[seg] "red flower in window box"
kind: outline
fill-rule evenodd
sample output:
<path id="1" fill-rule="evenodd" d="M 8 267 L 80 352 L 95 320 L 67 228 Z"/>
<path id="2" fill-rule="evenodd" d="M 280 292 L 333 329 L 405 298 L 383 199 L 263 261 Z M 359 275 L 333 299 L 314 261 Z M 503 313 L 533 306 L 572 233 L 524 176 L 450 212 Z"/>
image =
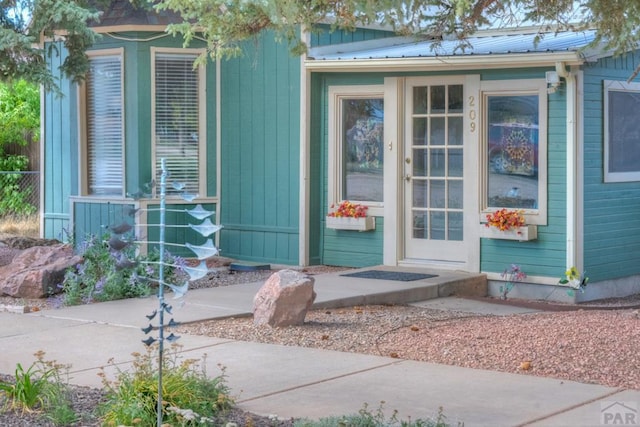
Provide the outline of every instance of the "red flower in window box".
<path id="1" fill-rule="evenodd" d="M 360 204 L 355 204 L 349 201 L 344 201 L 338 205 L 337 209 L 327 215 L 330 217 L 343 217 L 358 218 L 362 218 L 366 217 L 368 207 Z M 332 205 L 331 208 L 334 209 L 336 205 Z"/>

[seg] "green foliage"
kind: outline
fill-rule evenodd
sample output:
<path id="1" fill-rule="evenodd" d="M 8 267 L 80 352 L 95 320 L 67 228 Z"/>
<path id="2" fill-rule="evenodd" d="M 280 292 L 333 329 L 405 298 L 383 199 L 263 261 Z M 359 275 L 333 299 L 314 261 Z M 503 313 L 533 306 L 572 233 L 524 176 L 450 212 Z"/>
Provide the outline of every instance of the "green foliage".
<path id="1" fill-rule="evenodd" d="M 20 173 L 0 173 L 0 216 L 11 214 L 19 216 L 27 216 L 35 213 L 38 209 L 28 201 L 32 198 L 33 188 L 28 186 L 24 187 L 19 182 L 24 179 Z M 4 157 L 0 156 L 0 172 L 4 172 L 13 171 L 17 172 L 26 170 L 28 163 L 28 157 L 20 155 L 10 155 Z"/>
<path id="2" fill-rule="evenodd" d="M 35 353 L 37 359 L 26 371 L 21 364 L 17 364 L 14 374 L 15 380 L 11 382 L 0 382 L 0 401 L 4 401 L 5 406 L 12 410 L 35 411 L 42 411 L 48 419 L 56 425 L 68 425 L 74 423 L 78 418 L 71 407 L 67 385 L 61 381 L 61 370 L 65 367 L 50 361 L 44 361 L 44 352 Z"/>
<path id="3" fill-rule="evenodd" d="M 216 378 L 208 378 L 202 364 L 202 367 L 196 359 L 181 359 L 179 355 L 180 347 L 173 345 L 170 351 L 163 352 L 163 395 L 163 419 L 166 424 L 183 426 L 212 425 L 218 414 L 231 407 L 232 403 L 228 388 L 224 383 L 224 373 Z M 104 388 L 107 392 L 106 401 L 101 407 L 101 413 L 105 425 L 113 426 L 122 425 L 155 425 L 157 417 L 158 373 L 156 346 L 148 346 L 146 354 L 134 353 L 133 369 L 125 371 L 118 370 L 116 381 L 108 381 L 102 372 Z"/>
<path id="4" fill-rule="evenodd" d="M 238 42 L 256 37 L 263 29 L 273 30 L 279 38 L 288 41 L 293 54 L 305 53 L 307 47 L 302 38 L 300 28 L 317 31 L 321 23 L 332 22 L 332 30 L 354 30 L 357 26 L 379 25 L 402 35 L 415 35 L 438 39 L 447 35 L 459 40 L 461 49 L 467 46 L 466 39 L 485 26 L 502 27 L 534 26 L 542 31 L 561 29 L 579 30 L 587 28 L 596 28 L 599 42 L 604 40 L 608 48 L 620 53 L 635 48 L 640 39 L 640 2 L 623 0 L 589 0 L 581 3 L 570 0 L 512 0 L 492 1 L 448 0 L 420 0 L 409 2 L 402 0 L 346 0 L 338 2 L 322 0 L 287 1 L 275 0 L 229 2 L 228 0 L 210 0 L 203 2 L 184 0 L 160 0 L 155 7 L 159 10 L 169 9 L 180 13 L 185 22 L 168 27 L 170 32 L 183 34 L 186 45 L 197 35 L 203 35 L 207 42 L 209 54 L 213 57 L 238 54 L 240 48 Z"/>
<path id="5" fill-rule="evenodd" d="M 7 144 L 13 143 L 24 146 L 30 142 L 39 140 L 40 122 L 40 96 L 38 87 L 23 80 L 20 80 L 10 85 L 0 83 L 0 123 L 2 123 L 2 127 L 0 127 L 0 158 L 3 153 L 2 147 Z"/>
<path id="6" fill-rule="evenodd" d="M 155 249 L 146 257 L 137 255 L 138 249 L 137 245 L 132 244 L 118 254 L 112 254 L 107 243 L 110 237 L 108 233 L 101 237 L 89 236 L 78 248 L 79 254 L 84 258 L 84 262 L 66 272 L 62 287 L 63 295 L 62 302 L 66 305 L 75 305 L 85 303 L 108 301 L 127 298 L 149 296 L 153 291 L 152 282 L 158 278 L 159 251 Z M 165 252 L 165 273 L 165 281 L 175 283 L 179 279 L 180 269 L 184 262 L 181 258 L 172 256 L 169 252 Z M 135 261 L 131 266 L 121 264 L 124 259 Z"/>
<path id="7" fill-rule="evenodd" d="M 24 79 L 30 82 L 43 85 L 46 90 L 52 90 L 60 93 L 55 75 L 59 73 L 77 83 L 88 70 L 88 59 L 85 52 L 95 41 L 97 34 L 86 25 L 89 20 L 98 18 L 98 13 L 89 7 L 87 0 L 0 0 L 0 81 L 12 81 Z M 58 69 L 49 70 L 44 58 L 56 59 L 61 54 L 53 43 L 46 50 L 40 42 L 42 37 L 52 39 L 57 38 L 66 49 L 68 54 Z M 63 31 L 65 36 L 59 36 Z"/>
<path id="8" fill-rule="evenodd" d="M 486 24 L 505 27 L 534 26 L 542 30 L 596 28 L 597 34 L 596 43 L 604 42 L 607 48 L 619 54 L 636 47 L 640 39 L 640 2 L 625 0 L 513 0 L 489 1 L 451 0 L 419 0 L 408 2 L 401 0 L 347 0 L 337 1 L 315 0 L 264 0 L 259 2 L 218 0 L 197 1 L 187 0 L 131 0 L 136 7 L 153 6 L 160 10 L 170 9 L 181 14 L 183 22 L 169 27 L 170 33 L 183 33 L 186 45 L 196 36 L 205 38 L 210 56 L 221 57 L 240 53 L 239 42 L 253 38 L 264 30 L 274 30 L 278 38 L 288 42 L 294 55 L 304 53 L 307 47 L 302 38 L 300 28 L 317 31 L 320 23 L 332 22 L 332 29 L 352 30 L 359 26 L 378 25 L 404 35 L 413 34 L 436 38 L 451 35 L 461 41 L 461 47 L 465 46 L 465 39 Z M 0 82 L 23 78 L 60 93 L 56 75 L 61 74 L 75 82 L 81 80 L 88 69 L 88 61 L 84 52 L 95 42 L 97 35 L 86 24 L 98 17 L 97 11 L 87 5 L 103 6 L 108 0 L 93 2 L 84 0 L 0 0 Z M 53 64 L 59 55 L 60 44 L 51 44 L 45 50 L 39 42 L 41 35 L 53 40 L 55 33 L 68 52 L 59 69 L 48 69 L 45 57 Z"/>
<path id="9" fill-rule="evenodd" d="M 392 415 L 388 418 L 384 415 L 383 406 L 384 402 L 381 403 L 377 410 L 373 412 L 369 409 L 367 404 L 364 404 L 363 408 L 359 410 L 358 414 L 343 416 L 338 416 L 323 418 L 317 421 L 301 420 L 295 422 L 293 427 L 447 427 L 446 418 L 440 408 L 436 419 L 399 420 L 397 417 L 397 411 L 393 411 Z"/>
<path id="10" fill-rule="evenodd" d="M 28 157 L 21 155 L 6 155 L 4 148 L 7 144 L 15 144 L 25 146 L 30 142 L 39 139 L 40 119 L 39 91 L 37 87 L 24 81 L 18 81 L 11 85 L 0 84 L 0 134 L 0 172 L 9 171 L 24 171 L 28 169 Z M 37 211 L 36 207 L 29 203 L 34 190 L 33 188 L 20 186 L 20 181 L 24 178 L 19 174 L 12 174 L 0 173 L 0 216 L 11 214 L 22 216 L 30 215 Z"/>

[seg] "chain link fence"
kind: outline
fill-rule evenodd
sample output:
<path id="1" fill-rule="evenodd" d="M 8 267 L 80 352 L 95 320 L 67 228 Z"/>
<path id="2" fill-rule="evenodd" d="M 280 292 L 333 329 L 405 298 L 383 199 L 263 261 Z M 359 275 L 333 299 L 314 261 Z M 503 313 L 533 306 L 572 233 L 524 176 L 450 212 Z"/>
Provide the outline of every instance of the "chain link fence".
<path id="1" fill-rule="evenodd" d="M 40 172 L 34 171 L 25 171 L 21 172 L 11 171 L 0 171 L 0 218 L 8 216 L 18 217 L 38 214 L 40 201 L 40 186 L 39 184 Z"/>

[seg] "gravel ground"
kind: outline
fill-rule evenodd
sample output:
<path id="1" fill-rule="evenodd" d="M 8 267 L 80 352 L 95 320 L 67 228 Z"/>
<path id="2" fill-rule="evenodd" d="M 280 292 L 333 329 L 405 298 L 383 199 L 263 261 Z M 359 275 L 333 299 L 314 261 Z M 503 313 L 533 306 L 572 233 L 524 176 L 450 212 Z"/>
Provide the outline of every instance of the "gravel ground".
<path id="1" fill-rule="evenodd" d="M 353 352 L 482 369 L 548 377 L 640 390 L 640 314 L 640 310 L 580 310 L 504 316 L 477 316 L 466 313 L 436 310 L 406 306 L 370 306 L 351 308 L 313 311 L 307 314 L 305 325 L 299 327 L 273 328 L 266 326 L 255 326 L 249 318 L 226 319 L 183 326 L 181 332 L 241 340 Z"/>

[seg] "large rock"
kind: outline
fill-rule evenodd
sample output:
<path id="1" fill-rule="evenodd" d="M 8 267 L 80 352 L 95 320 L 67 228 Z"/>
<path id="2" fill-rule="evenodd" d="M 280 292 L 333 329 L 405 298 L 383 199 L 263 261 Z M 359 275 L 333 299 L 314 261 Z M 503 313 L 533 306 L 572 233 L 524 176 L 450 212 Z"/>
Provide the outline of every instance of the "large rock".
<path id="1" fill-rule="evenodd" d="M 82 257 L 75 255 L 70 245 L 57 244 L 52 246 L 37 246 L 26 249 L 14 257 L 10 265 L 0 266 L 0 295 L 7 295 L 18 298 L 43 298 L 59 291 L 57 285 L 63 282 L 65 271 L 70 267 L 82 262 Z"/>
<path id="2" fill-rule="evenodd" d="M 313 289 L 315 279 L 302 273 L 291 270 L 282 270 L 271 275 L 255 296 L 253 310 L 254 324 L 259 325 L 267 324 L 273 327 L 283 327 L 303 324 L 307 312 L 311 307 L 317 295 Z"/>

